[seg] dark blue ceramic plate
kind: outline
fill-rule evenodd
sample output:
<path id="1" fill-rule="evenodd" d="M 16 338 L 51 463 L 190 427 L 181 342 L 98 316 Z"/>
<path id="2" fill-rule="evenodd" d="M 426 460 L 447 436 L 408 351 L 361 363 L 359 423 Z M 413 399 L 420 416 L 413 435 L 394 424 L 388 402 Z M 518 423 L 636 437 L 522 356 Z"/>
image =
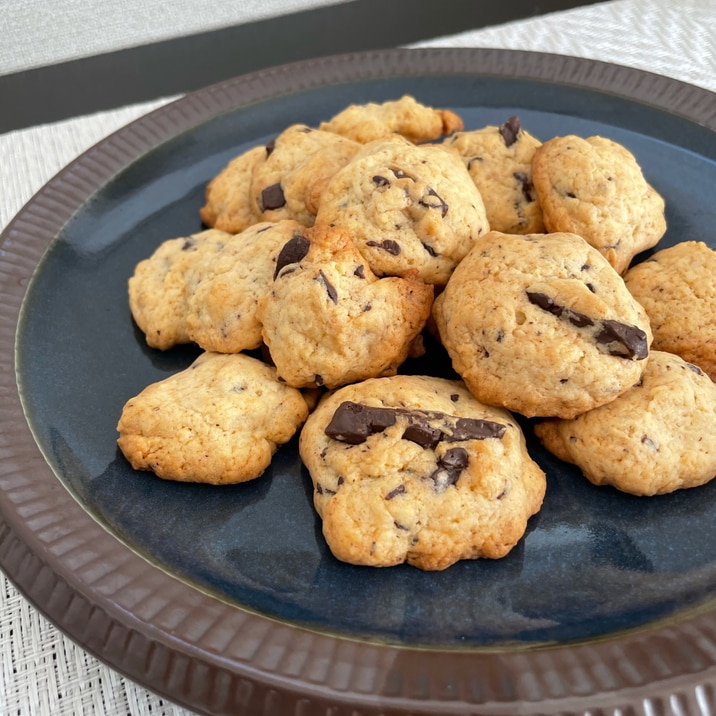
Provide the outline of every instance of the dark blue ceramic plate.
<path id="1" fill-rule="evenodd" d="M 503 560 L 462 562 L 440 573 L 426 573 L 407 566 L 384 569 L 361 568 L 336 561 L 328 551 L 312 506 L 310 480 L 299 459 L 295 440 L 280 449 L 267 473 L 248 484 L 219 487 L 171 483 L 131 469 L 116 447 L 116 424 L 124 402 L 147 386 L 187 366 L 199 352 L 188 346 L 163 353 L 147 348 L 129 313 L 126 286 L 136 264 L 165 240 L 201 230 L 198 214 L 207 181 L 233 157 L 254 144 L 265 143 L 291 123 L 315 125 L 352 103 L 393 99 L 407 93 L 427 104 L 456 110 L 470 129 L 500 123 L 515 113 L 530 132 L 543 140 L 559 134 L 603 135 L 623 144 L 635 154 L 648 179 L 666 199 L 668 231 L 660 247 L 689 239 L 715 244 L 716 135 L 705 92 L 635 71 L 565 58 L 494 51 L 393 52 L 287 69 L 287 77 L 319 76 L 273 91 L 274 73 L 265 96 L 244 101 L 262 76 L 194 95 L 148 120 L 148 135 L 168 117 L 179 126 L 139 150 L 95 186 L 90 181 L 38 265 L 22 305 L 17 336 L 16 371 L 22 403 L 36 442 L 55 474 L 86 514 L 125 547 L 114 565 L 151 563 L 155 582 L 193 600 L 183 585 L 209 596 L 207 614 L 253 613 L 302 634 L 328 635 L 320 644 L 375 643 L 398 648 L 380 652 L 400 661 L 411 653 L 410 670 L 429 652 L 530 653 L 543 645 L 596 644 L 712 610 L 716 591 L 716 483 L 662 497 L 638 498 L 590 485 L 577 470 L 549 456 L 532 436 L 529 421 L 523 421 L 531 453 L 549 476 L 543 510 L 530 521 L 524 540 Z M 164 642 L 195 639 L 185 621 L 155 623 L 147 603 L 154 588 L 128 577 L 132 594 L 82 570 L 83 555 L 74 589 L 88 604 L 120 593 L 119 634 L 142 608 L 134 633 L 155 629 Z M 595 671 L 563 692 L 586 697 L 595 689 L 639 685 L 644 677 L 616 668 L 603 684 Z M 500 699 L 559 696 L 561 687 L 548 679 L 531 697 L 499 677 L 492 682 Z M 405 372 L 450 373 L 443 351 L 436 349 L 419 362 L 406 364 Z M 165 673 L 155 672 L 145 682 L 198 709 L 207 706 L 204 696 L 171 693 Z M 131 656 L 127 636 L 114 663 L 142 681 L 142 663 Z M 219 95 L 231 97 L 223 111 L 213 110 L 196 122 L 184 118 Z M 411 693 L 400 704 L 423 703 L 402 671 L 390 694 Z M 477 704 L 493 693 L 475 676 L 465 700 Z M 104 647 L 87 636 L 71 617 L 80 641 L 112 662 Z M 208 660 L 224 658 L 216 640 L 202 654 Z M 653 88 L 666 88 L 656 104 L 647 100 Z M 220 666 L 244 679 L 246 666 Z M 439 686 L 428 696 L 432 707 L 443 699 Z M 131 132 L 111 140 L 118 146 L 133 142 Z M 71 583 L 73 571 L 55 564 L 55 570 Z M 682 109 L 680 97 L 694 98 L 698 100 Z M 67 610 L 60 604 L 55 615 L 61 623 Z M 517 657 L 508 669 L 528 668 Z M 72 187 L 72 169 L 61 179 Z M 21 532 L 24 520 L 8 520 Z M 98 546 L 108 541 L 95 531 Z M 350 686 L 355 700 L 362 687 Z"/>
<path id="2" fill-rule="evenodd" d="M 26 299 L 18 340 L 18 365 L 28 417 L 39 443 L 62 481 L 92 515 L 130 545 L 180 578 L 265 615 L 337 634 L 412 645 L 483 646 L 582 640 L 641 625 L 702 604 L 716 595 L 716 483 L 663 497 L 638 498 L 588 484 L 577 470 L 551 457 L 531 438 L 530 450 L 549 477 L 543 509 L 531 522 L 525 539 L 505 560 L 462 562 L 441 573 L 425 573 L 407 566 L 380 570 L 349 566 L 334 559 L 326 548 L 312 504 L 310 480 L 297 455 L 295 441 L 281 449 L 267 473 L 252 483 L 227 487 L 175 484 L 132 470 L 117 449 L 115 427 L 124 402 L 147 385 L 187 366 L 198 352 L 188 347 L 163 353 L 147 348 L 129 313 L 126 285 L 136 263 L 151 254 L 161 241 L 201 230 L 198 214 L 207 181 L 232 157 L 254 144 L 265 143 L 291 123 L 316 125 L 352 102 L 383 101 L 409 93 L 428 105 L 450 107 L 464 118 L 466 129 L 501 123 L 516 113 L 530 133 L 543 140 L 562 134 L 603 135 L 623 144 L 635 154 L 648 180 L 666 198 L 668 231 L 660 247 L 688 239 L 714 243 L 716 204 L 705 199 L 716 183 L 714 134 L 681 124 L 623 99 L 514 79 L 464 77 L 446 79 L 412 78 L 366 82 L 297 93 L 225 114 L 150 151 L 95 193 L 60 232 L 40 264 Z M 430 358 L 403 370 L 445 374 L 449 365 L 438 350 Z"/>

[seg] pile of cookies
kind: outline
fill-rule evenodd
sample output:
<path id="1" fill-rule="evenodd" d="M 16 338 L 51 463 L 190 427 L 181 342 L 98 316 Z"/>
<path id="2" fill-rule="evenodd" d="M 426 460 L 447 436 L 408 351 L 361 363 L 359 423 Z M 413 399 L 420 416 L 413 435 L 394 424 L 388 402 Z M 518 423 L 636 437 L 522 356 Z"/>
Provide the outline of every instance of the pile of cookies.
<path id="1" fill-rule="evenodd" d="M 118 426 L 120 448 L 135 469 L 151 470 L 164 479 L 225 484 L 258 478 L 280 446 L 300 432 L 299 452 L 314 484 L 314 502 L 328 546 L 337 558 L 354 564 L 388 566 L 405 562 L 425 570 L 441 570 L 462 559 L 504 557 L 519 540 L 545 497 L 546 475 L 529 454 L 516 414 L 534 419 L 535 434 L 554 456 L 577 465 L 590 481 L 643 496 L 704 484 L 716 474 L 714 321 L 716 254 L 703 243 L 687 242 L 656 252 L 644 263 L 633 262 L 638 253 L 655 247 L 666 230 L 663 199 L 646 180 L 634 156 L 625 147 L 602 137 L 560 136 L 540 142 L 512 116 L 501 125 L 468 130 L 455 112 L 428 107 L 408 96 L 380 104 L 352 105 L 318 127 L 294 124 L 269 143 L 243 151 L 209 182 L 200 215 L 206 230 L 167 241 L 138 265 L 129 281 L 129 307 L 149 346 L 161 350 L 192 341 L 204 351 L 189 368 L 145 389 L 125 404 Z M 399 374 L 406 359 L 425 354 L 428 335 L 446 349 L 458 378 Z"/>

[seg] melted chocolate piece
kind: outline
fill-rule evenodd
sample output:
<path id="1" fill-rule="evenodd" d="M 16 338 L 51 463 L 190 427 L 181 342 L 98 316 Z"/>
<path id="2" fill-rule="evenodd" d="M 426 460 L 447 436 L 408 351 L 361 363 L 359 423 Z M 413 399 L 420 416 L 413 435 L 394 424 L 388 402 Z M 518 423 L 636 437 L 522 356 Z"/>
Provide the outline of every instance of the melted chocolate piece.
<path id="1" fill-rule="evenodd" d="M 365 277 L 364 265 L 359 265 L 354 271 L 354 275 L 362 279 L 366 278 Z"/>
<path id="2" fill-rule="evenodd" d="M 430 476 L 435 483 L 436 489 L 442 491 L 450 485 L 456 484 L 463 469 L 469 465 L 469 457 L 467 451 L 463 448 L 462 447 L 451 448 L 439 459 L 437 468 Z"/>
<path id="3" fill-rule="evenodd" d="M 618 357 L 635 358 L 639 360 L 647 358 L 648 352 L 647 336 L 644 331 L 635 326 L 612 320 L 605 320 L 601 322 L 601 329 L 596 336 L 596 340 L 605 347 L 608 353 Z"/>
<path id="4" fill-rule="evenodd" d="M 512 116 L 498 128 L 502 136 L 506 146 L 509 147 L 516 142 L 521 126 L 519 118 L 516 116 Z"/>
<path id="5" fill-rule="evenodd" d="M 614 356 L 640 360 L 646 358 L 648 354 L 647 336 L 643 330 L 635 326 L 608 319 L 592 319 L 585 315 L 559 305 L 550 297 L 543 293 L 526 291 L 528 300 L 538 307 L 579 328 L 594 327 L 594 338 L 600 349 Z"/>
<path id="6" fill-rule="evenodd" d="M 386 495 L 384 499 L 387 500 L 392 500 L 397 496 L 406 492 L 405 485 L 401 484 L 388 493 Z"/>
<path id="7" fill-rule="evenodd" d="M 276 267 L 273 278 L 275 280 L 282 269 L 291 264 L 300 262 L 308 253 L 310 246 L 309 240 L 304 236 L 300 234 L 296 234 L 284 245 L 278 255 Z"/>
<path id="8" fill-rule="evenodd" d="M 369 435 L 380 432 L 396 423 L 396 414 L 393 410 L 381 408 L 374 408 L 357 403 L 345 401 L 336 410 L 330 422 L 325 429 L 325 434 L 334 439 L 351 444 L 359 444 L 365 441 Z"/>
<path id="9" fill-rule="evenodd" d="M 502 438 L 507 427 L 500 423 L 480 419 L 460 418 L 436 411 L 425 411 L 396 408 L 372 407 L 345 400 L 337 409 L 325 430 L 326 435 L 334 439 L 351 444 L 359 444 L 365 441 L 369 435 L 380 432 L 395 424 L 399 416 L 405 418 L 408 424 L 401 437 L 424 447 L 434 448 L 440 442 L 455 442 L 475 439 Z"/>
<path id="10" fill-rule="evenodd" d="M 286 203 L 286 201 L 283 190 L 279 182 L 264 188 L 261 194 L 261 210 L 273 210 L 283 207 Z"/>
<path id="11" fill-rule="evenodd" d="M 394 175 L 397 179 L 402 179 L 406 178 L 415 181 L 415 179 L 414 178 L 403 171 L 399 169 L 391 169 Z"/>
<path id="12" fill-rule="evenodd" d="M 449 207 L 447 203 L 439 196 L 435 190 L 428 186 L 427 197 L 422 199 L 417 203 L 422 206 L 428 208 L 436 208 L 441 210 L 441 216 L 444 218 L 448 212 Z"/>
<path id="13" fill-rule="evenodd" d="M 422 244 L 424 248 L 430 256 L 435 257 L 439 255 L 437 251 L 429 244 L 424 242 L 422 242 Z"/>
<path id="14" fill-rule="evenodd" d="M 265 148 L 266 150 L 266 157 L 270 156 L 273 152 L 275 148 L 275 144 L 276 142 L 275 138 L 274 138 L 267 143 Z"/>
<path id="15" fill-rule="evenodd" d="M 396 242 L 392 240 L 386 239 L 381 242 L 373 241 L 368 241 L 367 244 L 369 246 L 380 248 L 395 256 L 399 255 L 401 251 L 400 245 Z"/>
<path id="16" fill-rule="evenodd" d="M 387 186 L 391 183 L 386 177 L 379 175 L 375 175 L 372 179 L 376 186 L 381 187 Z"/>
<path id="17" fill-rule="evenodd" d="M 336 290 L 334 286 L 330 283 L 322 270 L 319 270 L 319 278 L 323 283 L 325 287 L 330 300 L 335 304 L 339 303 L 338 302 L 338 295 Z"/>
<path id="18" fill-rule="evenodd" d="M 520 172 L 514 172 L 513 175 L 517 181 L 521 183 L 523 195 L 526 201 L 531 202 L 536 201 L 534 186 L 527 174 Z"/>

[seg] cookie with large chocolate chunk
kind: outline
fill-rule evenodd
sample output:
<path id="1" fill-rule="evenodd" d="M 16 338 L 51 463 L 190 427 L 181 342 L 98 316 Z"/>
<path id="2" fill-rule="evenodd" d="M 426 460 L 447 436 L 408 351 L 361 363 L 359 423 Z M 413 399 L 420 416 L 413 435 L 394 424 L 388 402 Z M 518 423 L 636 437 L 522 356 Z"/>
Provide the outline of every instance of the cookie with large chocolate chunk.
<path id="1" fill-rule="evenodd" d="M 170 239 L 162 243 L 151 256 L 138 263 L 128 284 L 130 310 L 137 325 L 144 332 L 148 346 L 165 350 L 175 345 L 191 342 L 186 323 L 189 301 L 200 276 L 200 264 L 206 257 L 218 253 L 231 238 L 231 234 L 218 230 L 210 229 L 190 236 Z"/>
<path id="2" fill-rule="evenodd" d="M 441 145 L 413 145 L 402 137 L 395 136 L 367 144 L 331 179 L 321 197 L 316 222 L 344 226 L 374 272 L 379 275 L 403 276 L 415 271 L 426 282 L 444 286 L 455 267 L 469 250 L 477 238 L 489 229 L 482 198 L 457 151 Z"/>
<path id="3" fill-rule="evenodd" d="M 330 132 L 314 129 L 303 124 L 296 124 L 287 128 L 268 145 L 268 157 L 254 171 L 251 178 L 250 195 L 254 210 L 263 220 L 270 221 L 292 219 L 310 227 L 314 222 L 320 195 L 329 179 L 350 160 L 360 146 L 357 142 Z"/>
<path id="4" fill-rule="evenodd" d="M 206 226 L 232 233 L 239 233 L 260 220 L 260 215 L 250 198 L 250 187 L 254 171 L 266 161 L 267 149 L 263 146 L 255 146 L 234 157 L 208 184 L 205 193 L 205 203 L 199 211 L 200 217 Z"/>
<path id="5" fill-rule="evenodd" d="M 712 379 L 716 381 L 716 285 L 713 280 L 716 275 L 716 252 L 703 242 L 686 241 L 654 253 L 650 258 L 629 269 L 624 278 L 628 289 L 645 310 L 649 317 L 654 337 L 653 348 L 677 354 L 685 360 L 701 367 Z"/>
<path id="6" fill-rule="evenodd" d="M 243 482 L 260 476 L 269 465 L 278 446 L 290 440 L 308 415 L 308 406 L 300 392 L 279 382 L 274 368 L 244 354 L 203 353 L 187 369 L 149 386 L 125 404 L 117 427 L 119 447 L 134 469 L 152 471 L 159 477 L 169 480 L 223 484 Z"/>
<path id="7" fill-rule="evenodd" d="M 499 126 L 490 125 L 476 130 L 457 132 L 446 138 L 443 142 L 460 153 L 472 178 L 480 192 L 484 203 L 490 228 L 501 232 L 523 234 L 544 232 L 544 227 L 541 210 L 532 181 L 532 159 L 540 142 L 522 127 L 518 117 L 514 116 Z"/>
<path id="8" fill-rule="evenodd" d="M 646 180 L 634 155 L 618 142 L 595 135 L 584 139 L 573 135 L 551 138 L 536 149 L 532 163 L 533 181 L 542 210 L 547 231 L 576 233 L 601 252 L 618 272 L 623 274 L 636 254 L 657 244 L 665 232 L 664 200 Z"/>
<path id="9" fill-rule="evenodd" d="M 304 227 L 293 219 L 274 222 L 259 222 L 240 233 L 229 236 L 221 249 L 205 258 L 195 270 L 196 280 L 187 304 L 186 329 L 188 337 L 206 351 L 234 353 L 259 347 L 262 341 L 261 325 L 256 316 L 259 299 L 270 290 L 280 250 L 295 234 L 299 234 Z"/>
<path id="10" fill-rule="evenodd" d="M 257 318 L 262 325 L 262 334 L 281 379 L 296 388 L 323 386 L 331 388 L 367 378 L 394 374 L 410 353 L 430 313 L 434 288 L 414 276 L 377 278 L 342 228 L 318 225 L 296 234 L 280 249 L 270 290 L 259 302 Z"/>
<path id="11" fill-rule="evenodd" d="M 713 419 L 716 408 L 716 386 L 700 368 L 671 353 L 653 350 L 641 380 L 612 402 L 583 414 L 571 420 L 548 420 L 535 426 L 535 432 L 546 447 L 560 459 L 577 465 L 594 485 L 610 485 L 624 492 L 644 496 L 667 493 L 704 484 L 716 476 L 716 424 Z"/>
<path id="12" fill-rule="evenodd" d="M 504 407 L 528 416 L 556 416 L 568 418 L 613 400 L 640 380 L 648 357 L 651 335 L 647 314 L 627 290 L 624 282 L 602 255 L 579 236 L 567 233 L 514 235 L 490 232 L 475 245 L 453 274 L 444 292 L 436 299 L 433 313 L 440 335 L 455 368 L 479 401 Z"/>
<path id="13" fill-rule="evenodd" d="M 507 411 L 482 405 L 472 396 L 461 381 L 422 376 L 398 376 L 368 380 L 341 388 L 323 399 L 301 430 L 300 453 L 314 484 L 314 505 L 323 523 L 323 534 L 332 553 L 340 560 L 359 565 L 392 566 L 405 562 L 424 570 L 443 570 L 461 559 L 503 558 L 524 535 L 529 518 L 540 509 L 545 491 L 545 475 L 528 454 L 520 427 Z"/>
<path id="14" fill-rule="evenodd" d="M 399 134 L 414 143 L 435 140 L 442 136 L 462 129 L 464 125 L 461 117 L 451 110 L 434 108 L 418 102 L 411 96 L 405 95 L 399 99 L 378 103 L 353 104 L 343 110 L 328 121 L 321 123 L 320 128 L 352 139 L 361 143 L 366 143 L 395 134 Z"/>

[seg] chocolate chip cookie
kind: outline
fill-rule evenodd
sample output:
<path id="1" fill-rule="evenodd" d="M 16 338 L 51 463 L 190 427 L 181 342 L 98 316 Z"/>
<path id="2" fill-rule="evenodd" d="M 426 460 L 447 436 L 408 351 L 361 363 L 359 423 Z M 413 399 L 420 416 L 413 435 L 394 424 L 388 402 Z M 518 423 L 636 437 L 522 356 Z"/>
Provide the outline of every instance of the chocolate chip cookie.
<path id="1" fill-rule="evenodd" d="M 262 341 L 261 325 L 256 317 L 258 301 L 270 289 L 280 248 L 304 227 L 296 221 L 284 220 L 276 222 L 260 222 L 237 234 L 229 236 L 222 248 L 204 259 L 194 272 L 196 279 L 193 290 L 187 302 L 186 329 L 188 338 L 207 351 L 232 353 L 258 348 Z"/>
<path id="2" fill-rule="evenodd" d="M 170 239 L 162 243 L 150 257 L 138 263 L 128 284 L 130 310 L 137 325 L 144 332 L 147 344 L 154 348 L 165 350 L 179 344 L 191 342 L 186 323 L 189 301 L 200 275 L 197 269 L 204 258 L 219 252 L 231 237 L 227 232 L 210 229 L 190 236 Z"/>
<path id="3" fill-rule="evenodd" d="M 341 225 L 346 228 L 373 271 L 378 275 L 401 276 L 414 272 L 426 282 L 444 285 L 457 264 L 465 255 L 478 237 L 489 229 L 482 197 L 457 152 L 441 145 L 414 145 L 398 135 L 366 144 L 329 182 L 320 200 L 316 223 Z"/>
<path id="4" fill-rule="evenodd" d="M 260 220 L 260 215 L 250 197 L 250 186 L 254 171 L 265 162 L 267 155 L 266 148 L 262 145 L 247 150 L 230 161 L 225 168 L 208 183 L 205 194 L 205 203 L 199 211 L 200 217 L 206 226 L 232 233 L 239 233 Z"/>
<path id="5" fill-rule="evenodd" d="M 459 115 L 450 110 L 432 108 L 417 101 L 411 96 L 405 94 L 401 99 L 379 103 L 353 104 L 346 108 L 329 120 L 320 124 L 322 130 L 338 133 L 361 143 L 366 143 L 395 134 L 400 134 L 413 143 L 417 143 L 434 140 L 463 128 L 463 122 Z"/>
<path id="6" fill-rule="evenodd" d="M 601 254 L 579 236 L 564 233 L 524 235 L 510 235 L 492 231 L 481 239 L 456 269 L 444 292 L 436 299 L 433 313 L 440 336 L 456 370 L 481 402 L 502 406 L 528 416 L 571 417 L 613 400 L 640 380 L 648 357 L 651 335 L 647 314 L 627 290 L 623 280 Z"/>
<path id="7" fill-rule="evenodd" d="M 609 404 L 583 414 L 572 420 L 550 420 L 535 425 L 535 431 L 545 446 L 559 458 L 577 465 L 594 485 L 610 485 L 624 492 L 645 496 L 667 493 L 704 484 L 716 476 L 716 424 L 713 419 L 716 408 L 716 386 L 701 369 L 673 354 L 653 349 L 641 381 Z"/>
<path id="8" fill-rule="evenodd" d="M 584 139 L 573 135 L 551 138 L 535 150 L 533 161 L 533 181 L 542 210 L 546 229 L 551 232 L 569 232 L 578 234 L 601 252 L 619 273 L 624 273 L 635 255 L 656 245 L 665 232 L 664 200 L 646 180 L 634 155 L 616 141 L 595 135 Z"/>
<path id="9" fill-rule="evenodd" d="M 716 286 L 713 281 L 716 274 L 716 252 L 703 242 L 687 241 L 659 251 L 643 262 L 631 268 L 625 275 L 625 283 L 632 294 L 644 308 L 649 317 L 654 337 L 653 348 L 677 354 L 685 360 L 701 367 L 712 379 L 716 381 Z"/>
<path id="10" fill-rule="evenodd" d="M 279 382 L 274 368 L 244 354 L 203 353 L 189 368 L 146 388 L 124 406 L 117 428 L 119 434 L 118 445 L 135 470 L 151 470 L 159 477 L 170 480 L 219 484 L 239 483 L 256 478 L 266 470 L 279 445 L 289 441 L 307 417 L 308 407 L 300 392 Z"/>
<path id="11" fill-rule="evenodd" d="M 293 236 L 280 250 L 270 290 L 258 303 L 257 317 L 262 325 L 262 335 L 282 380 L 297 388 L 323 386 L 331 388 L 367 378 L 394 374 L 410 353 L 430 313 L 434 288 L 414 276 L 377 278 L 342 227 L 317 225 Z"/>
<path id="12" fill-rule="evenodd" d="M 543 233 L 544 227 L 541 210 L 532 180 L 532 159 L 540 142 L 523 128 L 517 116 L 512 116 L 500 126 L 490 125 L 480 129 L 454 133 L 445 139 L 444 143 L 456 149 L 463 158 L 469 173 L 480 192 L 484 203 L 490 228 L 501 232 L 518 234 Z"/>
<path id="13" fill-rule="evenodd" d="M 340 560 L 359 565 L 392 566 L 405 562 L 424 570 L 442 570 L 461 559 L 503 558 L 524 535 L 529 517 L 540 509 L 545 491 L 545 475 L 528 454 L 520 427 L 506 410 L 484 406 L 471 395 L 462 382 L 424 376 L 398 376 L 370 380 L 341 388 L 322 400 L 301 431 L 300 453 L 314 484 L 314 505 L 323 522 L 323 534 L 332 553 Z"/>
<path id="14" fill-rule="evenodd" d="M 337 170 L 345 166 L 360 146 L 357 142 L 331 132 L 314 129 L 303 124 L 296 124 L 287 128 L 266 147 L 267 157 L 252 173 L 250 193 L 254 208 L 262 220 L 271 221 L 293 219 L 310 227 L 314 222 L 320 195 L 327 182 Z"/>

